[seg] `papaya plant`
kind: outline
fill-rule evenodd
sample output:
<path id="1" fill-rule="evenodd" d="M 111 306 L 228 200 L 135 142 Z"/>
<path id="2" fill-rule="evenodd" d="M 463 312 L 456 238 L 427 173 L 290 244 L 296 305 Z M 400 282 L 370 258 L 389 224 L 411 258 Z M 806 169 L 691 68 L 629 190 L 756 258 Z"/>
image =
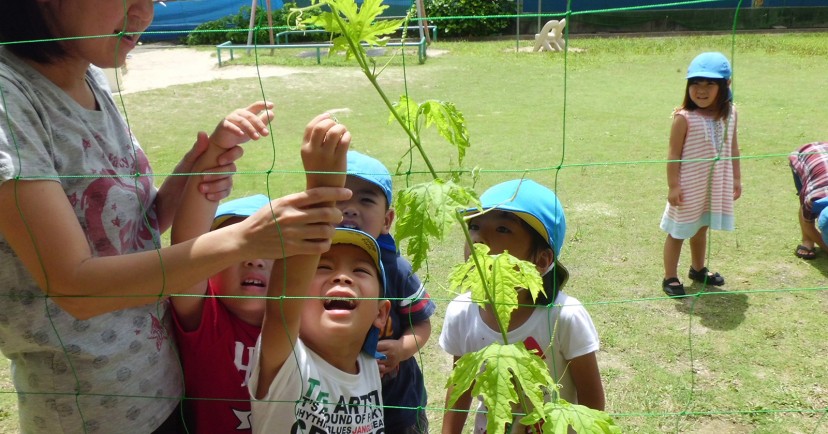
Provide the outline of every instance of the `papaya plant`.
<path id="1" fill-rule="evenodd" d="M 475 215 L 463 217 L 459 211 L 478 202 L 476 192 L 460 184 L 460 170 L 437 171 L 421 142 L 421 131 L 431 126 L 457 151 L 457 165 L 461 168 L 470 144 L 469 135 L 463 114 L 450 102 L 433 100 L 417 103 L 405 94 L 393 103 L 379 84 L 377 78 L 387 65 L 379 66 L 367 53 L 365 47 L 385 46 L 391 35 L 408 22 L 409 17 L 396 20 L 377 20 L 387 6 L 380 0 L 363 0 L 360 7 L 352 0 L 311 0 L 311 6 L 291 10 L 298 27 L 312 25 L 330 32 L 333 46 L 328 55 L 344 50 L 347 58 L 353 58 L 389 110 L 391 123 L 396 121 L 407 135 L 410 144 L 408 152 L 418 152 L 432 177 L 431 181 L 410 186 L 398 193 L 395 205 L 398 217 L 394 231 L 399 242 L 407 241 L 407 253 L 416 271 L 425 261 L 433 240 L 441 240 L 452 226 L 459 222 L 468 244 L 473 244 L 465 221 Z M 458 359 L 446 385 L 453 390 L 447 405 L 452 405 L 461 394 L 470 389 L 473 396 L 481 396 L 488 409 L 488 433 L 502 432 L 514 421 L 513 404 L 524 410 L 520 424 L 540 426 L 544 433 L 566 433 L 569 426 L 579 433 L 616 433 L 621 431 L 606 413 L 556 399 L 557 386 L 543 360 L 520 343 L 509 343 L 506 335 L 512 310 L 517 307 L 517 288 L 527 288 L 535 299 L 543 290 L 542 280 L 534 265 L 505 253 L 490 255 L 486 245 L 475 245 L 468 261 L 455 268 L 450 278 L 450 286 L 453 291 L 471 287 L 473 300 L 482 306 L 492 305 L 505 343 L 493 343 L 479 351 L 467 354 Z M 322 11 L 308 18 L 302 18 L 309 10 Z M 440 173 L 449 173 L 448 179 L 441 178 Z"/>

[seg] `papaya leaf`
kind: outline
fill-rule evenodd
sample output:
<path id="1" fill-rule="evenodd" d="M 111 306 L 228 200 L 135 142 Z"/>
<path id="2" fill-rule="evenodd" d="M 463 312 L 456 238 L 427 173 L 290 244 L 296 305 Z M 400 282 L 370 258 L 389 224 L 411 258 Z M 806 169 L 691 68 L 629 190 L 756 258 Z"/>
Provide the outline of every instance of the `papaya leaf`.
<path id="1" fill-rule="evenodd" d="M 455 267 L 449 277 L 449 291 L 462 292 L 471 288 L 472 300 L 484 306 L 492 304 L 500 325 L 507 331 L 511 317 L 511 313 L 518 307 L 518 294 L 515 288 L 528 288 L 534 300 L 539 293 L 544 292 L 542 280 L 534 264 L 520 260 L 510 255 L 508 251 L 495 255 L 490 255 L 488 246 L 484 244 L 475 244 L 473 254 L 477 256 L 477 261 L 483 271 L 481 276 L 476 267 L 474 258 L 470 257 L 466 263 Z"/>
<path id="2" fill-rule="evenodd" d="M 462 165 L 467 150 L 470 146 L 468 130 L 463 116 L 453 103 L 435 100 L 429 100 L 419 104 L 403 94 L 398 102 L 393 104 L 394 110 L 407 125 L 419 136 L 421 125 L 427 128 L 435 124 L 439 134 L 458 150 L 458 165 Z M 389 123 L 397 121 L 393 113 L 389 115 Z"/>
<path id="3" fill-rule="evenodd" d="M 418 104 L 412 99 L 405 95 L 401 95 L 399 102 L 393 103 L 393 109 L 407 126 L 419 137 L 419 131 L 417 127 L 417 120 Z M 393 113 L 390 113 L 388 122 L 391 123 L 396 122 L 397 120 Z"/>
<path id="4" fill-rule="evenodd" d="M 543 433 L 567 434 L 569 426 L 578 434 L 621 434 L 621 430 L 610 416 L 604 412 L 581 405 L 569 403 L 561 398 L 556 401 L 548 402 L 543 406 L 543 412 L 534 411 L 520 420 L 521 424 L 533 424 L 543 421 Z"/>
<path id="5" fill-rule="evenodd" d="M 431 246 L 429 238 L 442 240 L 452 224 L 456 222 L 455 216 L 457 208 L 464 208 L 472 201 L 477 199 L 474 193 L 453 182 L 437 179 L 429 182 L 415 185 L 403 190 L 397 194 L 396 207 L 398 217 L 394 232 L 399 242 L 410 239 L 405 252 L 411 261 L 413 269 L 417 271 L 424 262 Z"/>
<path id="6" fill-rule="evenodd" d="M 525 398 L 524 404 L 532 408 L 543 408 L 545 393 L 553 382 L 545 362 L 520 343 L 502 345 L 498 343 L 493 343 L 476 352 L 466 354 L 459 358 L 446 386 L 451 388 L 448 405 L 452 406 L 460 396 L 471 387 L 471 395 L 481 397 L 488 411 L 487 432 L 504 432 L 505 425 L 513 422 L 513 406 L 521 402 L 517 390 L 522 390 Z M 523 412 L 524 408 L 517 411 Z"/>
<path id="7" fill-rule="evenodd" d="M 375 20 L 389 6 L 382 4 L 382 0 L 364 0 L 360 8 L 354 0 L 312 0 L 312 4 L 328 5 L 332 11 L 325 11 L 318 15 L 308 18 L 304 24 L 311 24 L 332 33 L 331 48 L 328 55 L 341 51 L 345 51 L 347 60 L 354 54 L 348 42 L 349 39 L 357 43 L 357 49 L 364 51 L 361 44 L 365 44 L 369 46 L 384 46 L 388 40 L 388 35 L 392 34 L 404 23 L 405 19 L 387 20 Z M 344 20 L 344 27 L 339 23 Z M 341 20 L 336 20 L 338 15 Z"/>
<path id="8" fill-rule="evenodd" d="M 458 165 L 462 165 L 463 159 L 465 158 L 466 150 L 470 147 L 469 134 L 463 114 L 459 111 L 453 103 L 449 102 L 433 100 L 429 100 L 420 104 L 418 112 L 418 119 L 421 115 L 424 119 L 426 129 L 432 125 L 436 125 L 439 134 L 458 150 Z"/>
<path id="9" fill-rule="evenodd" d="M 485 348 L 478 351 L 464 354 L 457 360 L 447 381 L 446 385 L 446 389 L 451 391 L 446 403 L 447 407 L 452 407 L 460 397 L 473 386 L 476 378 L 482 370 L 485 359 L 482 354 Z"/>

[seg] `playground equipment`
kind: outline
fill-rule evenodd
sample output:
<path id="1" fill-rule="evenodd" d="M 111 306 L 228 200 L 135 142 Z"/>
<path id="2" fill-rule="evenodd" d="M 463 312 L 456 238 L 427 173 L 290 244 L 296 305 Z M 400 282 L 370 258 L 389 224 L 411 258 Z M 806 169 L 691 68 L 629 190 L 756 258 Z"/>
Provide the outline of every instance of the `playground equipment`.
<path id="1" fill-rule="evenodd" d="M 230 60 L 234 60 L 234 51 L 242 49 L 245 50 L 250 50 L 254 48 L 261 49 L 287 49 L 291 48 L 312 49 L 316 51 L 317 64 L 321 64 L 322 50 L 330 48 L 333 44 L 328 42 L 314 43 L 289 43 L 289 36 L 311 33 L 326 33 L 325 30 L 317 29 L 312 30 L 293 30 L 280 32 L 272 39 L 273 43 L 269 44 L 248 45 L 242 44 L 234 44 L 229 41 L 216 46 L 218 66 L 222 67 L 222 52 L 225 51 L 229 52 Z M 422 33 L 419 39 L 392 41 L 387 43 L 385 47 L 418 47 L 418 63 L 424 64 L 427 56 L 427 39 Z M 437 28 L 434 24 L 426 28 L 433 33 L 435 41 L 437 36 Z M 420 28 L 422 32 L 421 26 L 408 26 L 399 28 L 400 31 Z"/>
<path id="2" fill-rule="evenodd" d="M 216 46 L 218 66 L 222 67 L 222 51 L 229 52 L 230 60 L 234 60 L 234 51 L 244 49 L 249 53 L 254 49 L 270 49 L 272 54 L 274 49 L 293 48 L 304 48 L 315 49 L 317 64 L 321 63 L 322 48 L 329 48 L 333 45 L 327 42 L 317 43 L 311 43 L 289 44 L 288 39 L 289 35 L 313 33 L 325 33 L 325 30 L 292 30 L 280 32 L 274 35 L 271 0 L 265 0 L 266 14 L 268 24 L 269 38 L 269 44 L 254 44 L 254 39 L 256 23 L 256 16 L 259 0 L 252 0 L 248 35 L 246 44 L 234 44 L 229 41 Z M 432 42 L 432 31 L 436 40 L 436 26 L 428 24 L 423 0 L 416 0 L 416 6 L 418 18 L 416 25 L 402 27 L 398 30 L 406 31 L 415 29 L 419 31 L 419 39 L 403 40 L 396 42 L 387 42 L 386 47 L 399 47 L 414 46 L 418 47 L 418 60 L 421 65 L 426 61 L 426 46 Z M 284 36 L 284 42 L 280 41 Z"/>

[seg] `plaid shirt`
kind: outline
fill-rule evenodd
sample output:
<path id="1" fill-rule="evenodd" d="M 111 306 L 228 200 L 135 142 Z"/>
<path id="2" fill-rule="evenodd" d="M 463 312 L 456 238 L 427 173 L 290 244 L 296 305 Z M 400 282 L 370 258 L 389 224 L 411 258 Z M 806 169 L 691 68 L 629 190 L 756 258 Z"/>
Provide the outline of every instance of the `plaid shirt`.
<path id="1" fill-rule="evenodd" d="M 792 170 L 801 182 L 802 186 L 798 193 L 802 207 L 803 216 L 810 221 L 814 220 L 817 216 L 814 207 L 814 202 L 828 196 L 828 142 L 814 142 L 802 146 L 788 156 Z"/>

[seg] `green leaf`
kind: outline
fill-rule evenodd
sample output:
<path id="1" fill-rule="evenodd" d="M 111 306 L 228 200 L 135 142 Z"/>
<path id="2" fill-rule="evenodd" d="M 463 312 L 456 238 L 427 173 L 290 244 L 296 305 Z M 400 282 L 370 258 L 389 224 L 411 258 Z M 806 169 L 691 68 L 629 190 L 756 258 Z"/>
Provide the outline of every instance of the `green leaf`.
<path id="1" fill-rule="evenodd" d="M 419 138 L 419 130 L 417 127 L 418 104 L 412 99 L 405 95 L 401 95 L 399 102 L 393 103 L 392 107 L 406 126 L 416 134 Z M 394 115 L 394 113 L 390 113 L 388 122 L 391 123 L 398 121 Z"/>
<path id="2" fill-rule="evenodd" d="M 403 94 L 398 102 L 393 104 L 394 110 L 400 117 L 414 132 L 419 137 L 421 121 L 426 128 L 436 124 L 439 134 L 458 150 L 458 165 L 462 165 L 467 150 L 470 146 L 469 133 L 462 114 L 453 103 L 435 100 L 429 100 L 419 104 Z M 393 112 L 389 117 L 389 123 L 396 121 Z"/>
<path id="3" fill-rule="evenodd" d="M 434 100 L 428 100 L 419 105 L 418 115 L 424 117 L 426 129 L 433 124 L 437 127 L 439 134 L 457 149 L 458 155 L 458 165 L 462 165 L 462 162 L 465 157 L 466 151 L 470 146 L 469 137 L 469 133 L 465 123 L 464 117 L 454 104 L 449 102 Z"/>
<path id="4" fill-rule="evenodd" d="M 364 0 L 360 8 L 354 0 L 314 0 L 312 4 L 326 5 L 330 7 L 331 11 L 326 11 L 317 16 L 306 19 L 305 23 L 317 26 L 332 34 L 331 47 L 329 55 L 341 51 L 346 51 L 346 60 L 354 54 L 348 40 L 354 41 L 356 48 L 364 53 L 363 43 L 369 46 L 384 46 L 388 40 L 387 35 L 394 33 L 404 23 L 405 19 L 387 20 L 375 20 L 389 6 L 382 4 L 382 0 Z"/>
<path id="5" fill-rule="evenodd" d="M 466 391 L 471 387 L 471 395 L 481 397 L 488 411 L 487 432 L 494 433 L 503 432 L 507 423 L 513 423 L 513 413 L 525 413 L 534 408 L 543 408 L 545 393 L 553 383 L 545 362 L 539 357 L 530 351 L 521 343 L 502 345 L 498 343 L 493 343 L 478 351 L 466 354 L 459 358 L 447 383 L 451 390 L 447 405 L 451 406 Z M 520 401 L 521 394 L 525 398 L 520 405 L 514 408 Z"/>
<path id="6" fill-rule="evenodd" d="M 568 432 L 568 427 L 572 427 L 575 432 L 581 434 L 621 434 L 621 430 L 610 416 L 604 412 L 580 405 L 570 403 L 562 399 L 552 402 L 547 402 L 543 407 L 543 411 L 534 411 L 520 420 L 522 424 L 530 425 L 543 421 L 543 433 L 565 434 Z"/>
<path id="7" fill-rule="evenodd" d="M 484 244 L 474 244 L 473 254 L 466 263 L 458 266 L 453 269 L 449 277 L 449 290 L 461 292 L 471 289 L 472 300 L 484 306 L 491 304 L 500 324 L 504 330 L 508 330 L 511 314 L 518 306 L 518 294 L 515 288 L 525 288 L 529 290 L 533 300 L 537 298 L 538 294 L 544 292 L 542 279 L 533 263 L 515 258 L 506 251 L 497 255 L 490 255 L 488 246 Z M 475 261 L 475 256 L 482 271 L 478 271 Z"/>
<path id="8" fill-rule="evenodd" d="M 426 183 L 414 185 L 398 193 L 395 208 L 399 217 L 396 222 L 394 232 L 399 242 L 409 239 L 406 251 L 407 256 L 411 260 L 414 271 L 418 270 L 425 261 L 427 254 L 431 247 L 429 237 L 442 240 L 452 224 L 456 222 L 456 211 L 461 208 L 465 208 L 475 197 L 474 193 L 450 181 L 445 181 L 438 179 Z"/>

